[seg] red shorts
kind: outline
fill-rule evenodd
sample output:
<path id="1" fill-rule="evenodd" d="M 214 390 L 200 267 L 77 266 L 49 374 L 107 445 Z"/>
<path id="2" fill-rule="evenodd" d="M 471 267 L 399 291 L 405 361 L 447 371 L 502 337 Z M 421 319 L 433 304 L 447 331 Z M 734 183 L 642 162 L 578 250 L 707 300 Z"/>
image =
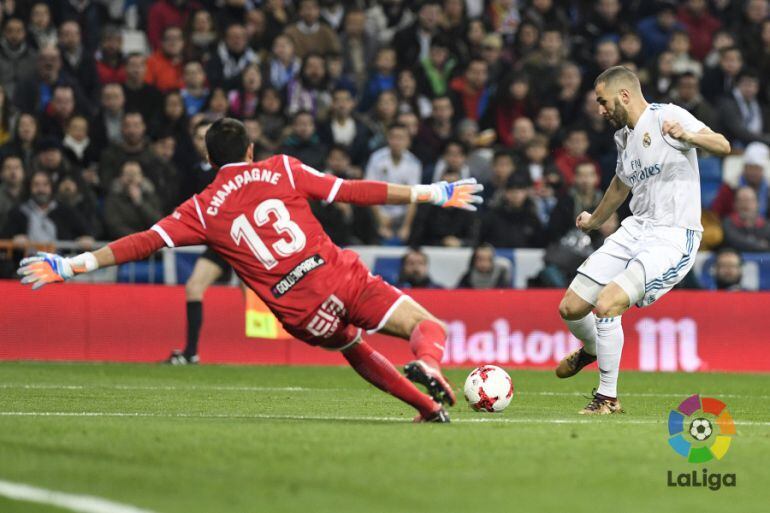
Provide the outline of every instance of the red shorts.
<path id="1" fill-rule="evenodd" d="M 346 250 L 342 253 L 353 253 L 354 258 L 349 254 L 343 259 L 346 263 L 339 265 L 339 274 L 336 267 L 334 273 L 341 277 L 339 285 L 315 310 L 296 326 L 285 326 L 286 331 L 293 336 L 311 345 L 319 346 L 329 349 L 341 349 L 358 340 L 362 330 L 373 332 L 382 328 L 394 310 L 406 296 L 396 288 L 385 282 L 381 277 L 372 275 L 368 269 L 353 252 Z"/>

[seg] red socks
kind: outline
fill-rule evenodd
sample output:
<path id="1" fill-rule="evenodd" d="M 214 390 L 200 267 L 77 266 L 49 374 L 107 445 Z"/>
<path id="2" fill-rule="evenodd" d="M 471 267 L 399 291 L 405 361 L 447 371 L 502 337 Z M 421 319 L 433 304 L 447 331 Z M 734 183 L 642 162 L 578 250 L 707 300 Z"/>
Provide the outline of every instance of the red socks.
<path id="1" fill-rule="evenodd" d="M 437 322 L 432 320 L 424 320 L 417 324 L 410 337 L 410 347 L 415 356 L 433 368 L 440 369 L 440 363 L 443 356 L 447 337 L 445 332 L 441 325 Z"/>
<path id="2" fill-rule="evenodd" d="M 424 416 L 437 411 L 438 405 L 431 398 L 418 390 L 415 385 L 398 372 L 396 368 L 382 355 L 374 350 L 366 342 L 361 342 L 342 352 L 343 355 L 354 369 L 365 379 L 380 389 L 398 398 L 414 407 Z"/>

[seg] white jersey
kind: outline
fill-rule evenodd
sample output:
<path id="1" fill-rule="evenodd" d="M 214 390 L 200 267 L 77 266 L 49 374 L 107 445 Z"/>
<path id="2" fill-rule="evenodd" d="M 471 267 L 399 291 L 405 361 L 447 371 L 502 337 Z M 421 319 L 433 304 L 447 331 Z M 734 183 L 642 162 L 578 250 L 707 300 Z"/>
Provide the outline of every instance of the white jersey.
<path id="1" fill-rule="evenodd" d="M 704 124 L 681 107 L 671 104 L 653 104 L 648 105 L 633 130 L 626 126 L 614 133 L 618 154 L 616 174 L 621 181 L 631 188 L 632 198 L 630 205 L 634 218 L 648 225 L 684 228 L 702 232 L 701 215 L 700 182 L 696 151 L 693 146 L 662 134 L 663 121 L 677 121 L 686 131 L 697 132 L 704 128 Z"/>

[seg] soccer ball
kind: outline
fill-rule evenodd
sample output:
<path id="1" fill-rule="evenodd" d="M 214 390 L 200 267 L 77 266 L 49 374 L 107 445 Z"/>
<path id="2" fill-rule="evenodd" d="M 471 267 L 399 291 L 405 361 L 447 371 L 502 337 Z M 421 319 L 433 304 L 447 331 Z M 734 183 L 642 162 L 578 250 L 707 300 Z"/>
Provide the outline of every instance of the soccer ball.
<path id="1" fill-rule="evenodd" d="M 690 433 L 692 437 L 699 441 L 703 441 L 707 439 L 711 436 L 712 432 L 712 427 L 711 423 L 708 419 L 702 418 L 698 418 L 693 420 L 690 426 Z"/>
<path id="2" fill-rule="evenodd" d="M 464 387 L 464 396 L 473 410 L 484 412 L 501 412 L 508 406 L 512 399 L 514 390 L 512 380 L 506 371 L 499 367 L 491 365 L 486 365 L 473 370 L 466 380 Z"/>

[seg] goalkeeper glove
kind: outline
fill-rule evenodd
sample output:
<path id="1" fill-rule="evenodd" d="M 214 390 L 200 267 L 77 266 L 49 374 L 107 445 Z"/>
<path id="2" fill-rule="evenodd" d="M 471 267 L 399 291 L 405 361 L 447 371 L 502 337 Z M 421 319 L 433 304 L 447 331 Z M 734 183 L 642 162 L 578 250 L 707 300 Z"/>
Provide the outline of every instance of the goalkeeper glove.
<path id="1" fill-rule="evenodd" d="M 483 203 L 483 199 L 477 194 L 483 191 L 484 188 L 482 184 L 478 184 L 475 178 L 469 178 L 450 183 L 443 181 L 427 185 L 417 185 L 412 188 L 412 202 L 429 203 L 446 208 L 452 207 L 472 211 L 478 210 L 475 204 Z"/>
<path id="2" fill-rule="evenodd" d="M 20 267 L 17 272 L 22 278 L 21 283 L 26 284 L 32 284 L 32 289 L 35 290 L 47 284 L 61 282 L 70 279 L 77 274 L 88 272 L 98 268 L 98 263 L 93 253 L 87 252 L 71 258 L 65 258 L 59 255 L 52 253 L 39 252 L 34 256 L 24 258 L 20 263 Z"/>

